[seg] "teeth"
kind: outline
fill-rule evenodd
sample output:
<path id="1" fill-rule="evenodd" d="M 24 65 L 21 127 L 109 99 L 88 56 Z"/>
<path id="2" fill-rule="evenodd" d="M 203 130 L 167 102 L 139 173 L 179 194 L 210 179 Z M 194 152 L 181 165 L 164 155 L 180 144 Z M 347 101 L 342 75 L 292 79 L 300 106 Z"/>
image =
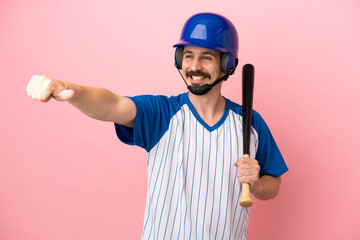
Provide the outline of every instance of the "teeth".
<path id="1" fill-rule="evenodd" d="M 205 77 L 199 76 L 192 76 L 192 79 L 195 80 L 200 80 L 204 78 Z"/>

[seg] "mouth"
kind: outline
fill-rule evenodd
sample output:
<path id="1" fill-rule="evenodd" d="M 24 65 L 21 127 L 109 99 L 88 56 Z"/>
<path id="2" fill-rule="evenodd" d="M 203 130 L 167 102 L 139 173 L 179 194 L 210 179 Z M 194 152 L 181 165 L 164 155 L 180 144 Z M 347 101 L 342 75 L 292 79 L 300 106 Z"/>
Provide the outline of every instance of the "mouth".
<path id="1" fill-rule="evenodd" d="M 208 80 L 212 77 L 207 73 L 206 73 L 199 71 L 193 72 L 195 71 L 190 71 L 186 73 L 186 77 L 191 79 L 191 83 L 196 84 L 200 84 L 208 79 Z"/>
<path id="2" fill-rule="evenodd" d="M 191 79 L 195 81 L 200 81 L 206 78 L 203 76 L 198 76 L 192 75 L 194 76 L 190 76 Z"/>

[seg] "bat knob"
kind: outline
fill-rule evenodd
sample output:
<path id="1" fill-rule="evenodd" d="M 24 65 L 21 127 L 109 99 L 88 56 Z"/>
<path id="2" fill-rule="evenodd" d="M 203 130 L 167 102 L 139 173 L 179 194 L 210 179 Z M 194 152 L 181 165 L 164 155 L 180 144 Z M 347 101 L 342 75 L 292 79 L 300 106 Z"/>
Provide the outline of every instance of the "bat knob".
<path id="1" fill-rule="evenodd" d="M 248 207 L 252 206 L 253 202 L 251 198 L 249 197 L 247 198 L 242 198 L 239 200 L 239 204 L 243 207 Z"/>
<path id="2" fill-rule="evenodd" d="M 250 185 L 247 183 L 242 183 L 242 193 L 241 197 L 239 201 L 239 204 L 243 207 L 248 207 L 252 206 L 253 202 L 253 201 L 250 196 Z M 247 156 L 249 155 L 245 155 L 243 156 Z"/>

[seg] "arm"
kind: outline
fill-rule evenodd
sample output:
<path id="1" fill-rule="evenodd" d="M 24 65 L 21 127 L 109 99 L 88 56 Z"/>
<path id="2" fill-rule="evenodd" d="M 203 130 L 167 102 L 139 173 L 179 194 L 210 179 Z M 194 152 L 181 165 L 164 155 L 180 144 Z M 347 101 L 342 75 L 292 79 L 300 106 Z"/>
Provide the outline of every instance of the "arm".
<path id="1" fill-rule="evenodd" d="M 264 176 L 260 177 L 257 183 L 251 185 L 250 191 L 257 199 L 262 200 L 268 200 L 274 198 L 278 195 L 279 190 L 281 181 L 281 177 L 275 177 L 268 175 L 262 175 Z"/>
<path id="2" fill-rule="evenodd" d="M 275 177 L 268 175 L 264 175 L 259 177 L 260 166 L 258 164 L 257 160 L 249 158 L 240 158 L 234 165 L 238 167 L 237 172 L 237 176 L 240 182 L 246 182 L 250 184 L 250 190 L 254 197 L 260 200 L 267 200 L 277 197 L 280 187 L 281 179 L 280 177 Z"/>
<path id="3" fill-rule="evenodd" d="M 56 79 L 36 75 L 31 78 L 26 90 L 28 95 L 34 99 L 44 102 L 48 102 L 52 98 L 58 101 L 67 101 L 89 117 L 100 120 L 114 122 L 129 127 L 133 127 L 136 115 L 136 107 L 131 99 L 117 95 L 106 89 L 93 87 L 84 86 Z"/>

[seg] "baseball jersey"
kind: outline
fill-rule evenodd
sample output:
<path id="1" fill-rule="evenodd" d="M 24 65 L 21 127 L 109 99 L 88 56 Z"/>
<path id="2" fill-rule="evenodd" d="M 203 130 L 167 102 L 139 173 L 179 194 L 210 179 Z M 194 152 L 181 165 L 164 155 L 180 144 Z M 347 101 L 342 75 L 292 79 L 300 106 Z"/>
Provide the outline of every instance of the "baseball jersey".
<path id="1" fill-rule="evenodd" d="M 242 107 L 235 103 L 225 98 L 225 110 L 221 119 L 213 126 L 207 125 L 198 114 L 189 99 L 188 92 L 177 96 L 168 97 L 147 95 L 131 97 L 136 106 L 137 110 L 134 128 L 130 128 L 115 124 L 116 132 L 119 139 L 125 143 L 142 147 L 148 152 L 147 168 L 148 172 L 147 193 L 143 227 L 142 239 L 247 239 L 247 233 L 249 218 L 249 208 L 242 208 L 238 203 L 241 193 L 241 185 L 236 176 L 236 167 L 232 164 L 243 155 L 242 124 Z M 261 167 L 260 176 L 265 175 L 279 176 L 287 171 L 287 167 L 279 150 L 265 122 L 257 112 L 253 111 L 251 143 L 250 144 L 250 157 L 256 159 Z"/>

